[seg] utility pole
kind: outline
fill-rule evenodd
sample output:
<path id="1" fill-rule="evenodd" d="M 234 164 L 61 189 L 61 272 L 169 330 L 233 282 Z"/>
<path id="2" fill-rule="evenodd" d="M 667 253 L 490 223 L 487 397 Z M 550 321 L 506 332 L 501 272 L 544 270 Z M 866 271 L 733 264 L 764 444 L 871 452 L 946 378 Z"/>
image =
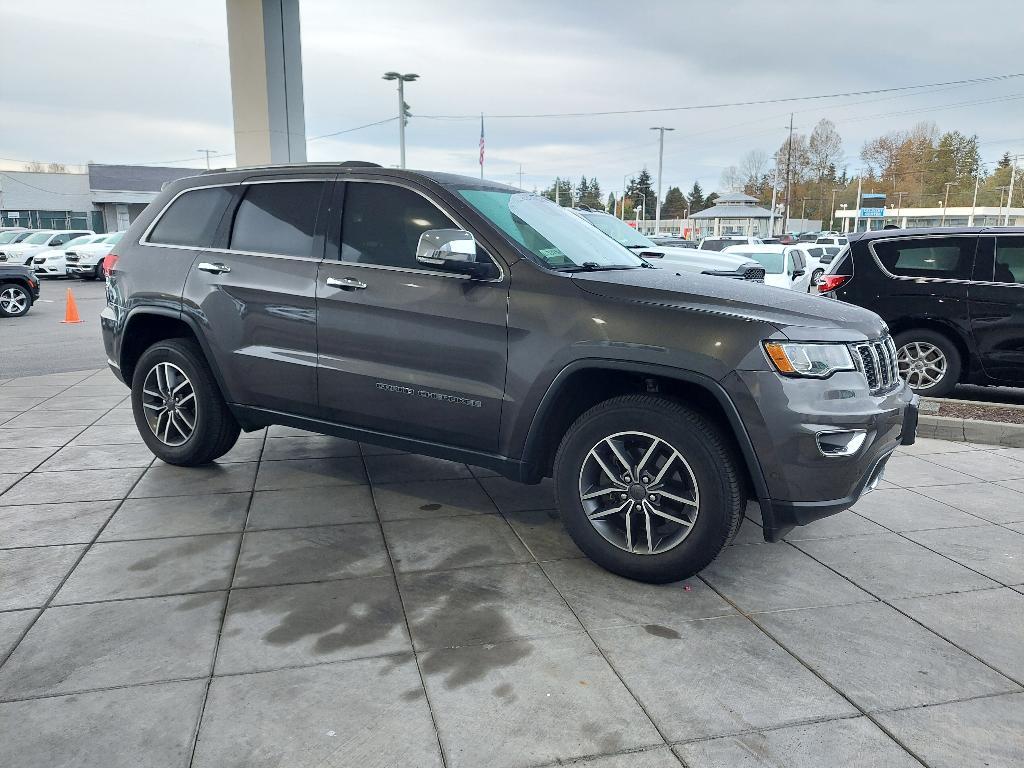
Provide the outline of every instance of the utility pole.
<path id="1" fill-rule="evenodd" d="M 902 197 L 908 193 L 902 191 L 894 193 L 898 195 L 897 209 L 896 218 L 900 218 L 901 209 L 902 201 Z"/>
<path id="2" fill-rule="evenodd" d="M 784 216 L 784 223 L 783 232 L 788 231 L 789 227 L 790 200 L 791 188 L 791 165 L 793 132 L 793 113 L 791 112 L 789 127 L 789 137 L 787 145 L 786 178 L 786 198 Z"/>
<path id="3" fill-rule="evenodd" d="M 671 131 L 675 128 L 661 127 L 652 127 L 651 130 L 659 131 L 659 153 L 656 200 L 656 217 L 655 230 L 654 234 L 657 235 L 660 228 L 661 196 L 662 188 L 662 176 L 663 160 L 664 138 L 665 131 Z"/>
<path id="4" fill-rule="evenodd" d="M 832 192 L 831 211 L 830 226 L 830 230 L 834 230 L 835 224 L 835 201 L 836 193 L 840 190 L 837 188 L 833 188 Z"/>
<path id="5" fill-rule="evenodd" d="M 405 128 L 408 121 L 409 107 L 404 100 L 404 83 L 417 80 L 419 76 L 413 73 L 402 74 L 394 71 L 390 71 L 383 74 L 383 79 L 388 80 L 398 80 L 399 124 L 400 158 L 400 168 L 404 169 L 406 165 Z"/>
<path id="6" fill-rule="evenodd" d="M 859 212 L 861 208 L 862 192 L 862 182 L 863 168 L 861 172 L 858 176 L 858 181 L 856 211 L 854 222 L 854 232 L 858 231 L 859 225 Z M 868 225 L 870 228 L 870 219 Z"/>
<path id="7" fill-rule="evenodd" d="M 948 205 L 948 201 L 949 189 L 951 186 L 958 185 L 958 182 L 952 181 L 954 182 L 946 182 L 944 185 L 945 189 L 943 203 L 943 211 L 940 226 L 944 226 L 946 219 L 946 213 Z"/>
<path id="8" fill-rule="evenodd" d="M 1009 224 L 1010 209 L 1012 204 L 1012 198 L 1014 189 L 1016 165 L 1017 156 L 1013 156 L 1011 163 L 1011 176 L 1007 199 L 1006 210 L 1004 220 L 1004 226 L 1008 226 Z"/>
<path id="9" fill-rule="evenodd" d="M 556 205 L 560 205 L 560 179 L 556 175 L 555 184 L 555 199 Z"/>
<path id="10" fill-rule="evenodd" d="M 809 198 L 802 198 L 801 223 L 801 230 L 805 225 L 806 221 L 805 217 L 806 209 L 806 203 Z"/>
<path id="11" fill-rule="evenodd" d="M 211 169 L 210 158 L 211 154 L 215 154 L 216 150 L 206 149 L 198 149 L 197 152 L 205 154 L 206 164 L 206 169 L 209 170 Z"/>
<path id="12" fill-rule="evenodd" d="M 523 190 L 523 185 L 522 181 L 523 177 L 523 171 L 521 163 L 519 166 L 519 170 L 518 174 L 519 178 L 519 186 L 520 190 Z"/>

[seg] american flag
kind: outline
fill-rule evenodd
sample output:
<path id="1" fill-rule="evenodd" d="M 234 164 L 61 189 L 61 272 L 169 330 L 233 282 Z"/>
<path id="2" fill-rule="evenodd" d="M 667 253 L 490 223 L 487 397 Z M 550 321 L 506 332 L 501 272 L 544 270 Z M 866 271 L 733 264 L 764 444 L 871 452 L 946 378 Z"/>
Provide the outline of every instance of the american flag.
<path id="1" fill-rule="evenodd" d="M 481 177 L 482 177 L 485 154 L 485 145 L 484 122 L 483 114 L 481 114 L 481 125 L 479 145 L 479 162 L 481 169 Z"/>

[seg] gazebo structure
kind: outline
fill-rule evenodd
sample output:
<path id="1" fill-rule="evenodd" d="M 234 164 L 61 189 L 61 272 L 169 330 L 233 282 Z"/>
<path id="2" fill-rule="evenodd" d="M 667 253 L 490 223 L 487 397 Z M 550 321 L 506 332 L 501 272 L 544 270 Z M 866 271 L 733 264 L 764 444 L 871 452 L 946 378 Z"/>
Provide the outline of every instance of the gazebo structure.
<path id="1" fill-rule="evenodd" d="M 717 198 L 713 207 L 691 214 L 696 237 L 704 237 L 728 235 L 740 235 L 758 237 L 769 237 L 772 227 L 773 212 L 760 206 L 757 198 L 743 193 L 729 193 Z"/>

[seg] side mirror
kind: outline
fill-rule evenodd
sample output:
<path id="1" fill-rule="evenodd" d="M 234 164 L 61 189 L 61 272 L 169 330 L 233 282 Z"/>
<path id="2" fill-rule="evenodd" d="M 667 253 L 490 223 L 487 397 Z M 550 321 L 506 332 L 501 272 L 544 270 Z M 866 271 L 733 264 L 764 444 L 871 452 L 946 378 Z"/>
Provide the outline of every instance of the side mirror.
<path id="1" fill-rule="evenodd" d="M 795 270 L 793 273 L 793 280 L 795 280 L 804 275 L 807 271 L 800 269 L 799 270 Z"/>
<path id="2" fill-rule="evenodd" d="M 482 262 L 478 261 L 476 243 L 472 234 L 468 231 L 456 229 L 437 229 L 425 231 L 421 234 L 416 248 L 416 259 L 418 263 L 432 268 L 464 274 L 479 279 L 487 278 L 493 276 L 494 266 L 489 260 Z"/>

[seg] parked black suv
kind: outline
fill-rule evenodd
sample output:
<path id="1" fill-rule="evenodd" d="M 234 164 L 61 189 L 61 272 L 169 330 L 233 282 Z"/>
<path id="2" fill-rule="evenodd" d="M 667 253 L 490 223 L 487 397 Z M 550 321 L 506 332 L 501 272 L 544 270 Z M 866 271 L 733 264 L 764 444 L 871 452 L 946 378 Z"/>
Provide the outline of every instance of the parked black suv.
<path id="1" fill-rule="evenodd" d="M 747 282 L 655 269 L 591 225 L 542 197 L 474 178 L 345 164 L 238 169 L 175 181 L 158 196 L 107 258 L 107 305 L 102 314 L 104 341 L 112 370 L 131 386 L 136 424 L 153 453 L 168 463 L 196 466 L 228 452 L 241 430 L 281 424 L 486 467 L 526 484 L 553 475 L 560 514 L 575 541 L 592 558 L 616 573 L 652 582 L 681 579 L 705 567 L 738 530 L 748 497 L 760 501 L 766 540 L 776 541 L 792 527 L 845 509 L 876 482 L 896 445 L 913 441 L 916 412 L 912 393 L 897 376 L 888 330 L 876 315 L 858 307 Z"/>
<path id="2" fill-rule="evenodd" d="M 17 317 L 27 314 L 34 302 L 38 300 L 40 295 L 40 282 L 30 267 L 13 264 L 0 264 L 0 317 Z"/>
<path id="3" fill-rule="evenodd" d="M 939 397 L 948 394 L 956 384 L 1024 385 L 1024 227 L 881 230 L 851 236 L 850 244 L 831 266 L 819 290 L 844 301 L 870 308 L 887 321 L 896 342 L 900 375 L 920 394 Z"/>

